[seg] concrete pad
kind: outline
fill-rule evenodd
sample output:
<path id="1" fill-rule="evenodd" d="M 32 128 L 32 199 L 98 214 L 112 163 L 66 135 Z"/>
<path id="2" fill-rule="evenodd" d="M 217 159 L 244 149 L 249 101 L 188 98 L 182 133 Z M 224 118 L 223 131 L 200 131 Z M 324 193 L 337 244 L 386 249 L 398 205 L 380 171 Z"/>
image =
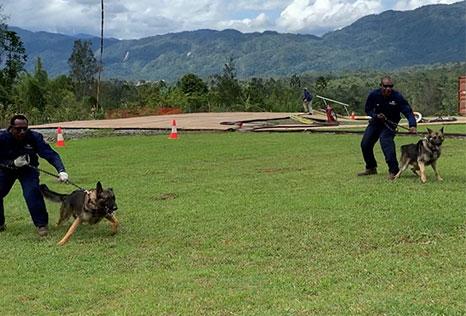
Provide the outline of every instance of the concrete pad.
<path id="1" fill-rule="evenodd" d="M 312 126 L 313 120 L 317 122 L 323 122 L 326 118 L 324 113 L 320 111 L 314 111 L 313 115 L 300 113 L 272 112 L 221 112 L 195 113 L 164 115 L 100 120 L 91 120 L 60 122 L 31 126 L 31 128 L 40 129 L 55 129 L 59 127 L 66 129 L 127 129 L 170 130 L 172 126 L 172 121 L 176 120 L 176 125 L 179 130 L 206 131 L 251 130 L 255 130 L 255 127 L 261 127 L 260 123 L 255 124 L 254 122 L 281 119 L 285 120 L 298 115 L 310 122 L 307 126 L 302 122 L 298 122 L 275 128 L 270 128 L 276 131 L 319 130 L 325 130 L 363 127 L 367 126 L 367 120 L 352 120 L 342 116 L 338 118 L 339 126 Z M 466 124 L 466 117 L 456 117 L 457 121 L 447 122 L 423 123 L 418 124 L 418 127 L 429 125 Z M 266 126 L 262 126 L 262 130 L 266 131 Z M 406 122 L 400 125 L 407 126 Z"/>
<path id="2" fill-rule="evenodd" d="M 59 122 L 32 126 L 30 127 L 35 129 L 54 128 L 60 127 L 65 128 L 114 129 L 171 129 L 172 120 L 176 120 L 176 125 L 178 129 L 187 130 L 215 130 L 224 131 L 236 128 L 235 123 L 245 121 L 258 120 L 287 119 L 293 113 L 252 112 L 223 112 L 219 113 L 211 112 L 209 113 L 194 113 L 166 115 L 150 116 L 116 119 L 94 120 Z"/>

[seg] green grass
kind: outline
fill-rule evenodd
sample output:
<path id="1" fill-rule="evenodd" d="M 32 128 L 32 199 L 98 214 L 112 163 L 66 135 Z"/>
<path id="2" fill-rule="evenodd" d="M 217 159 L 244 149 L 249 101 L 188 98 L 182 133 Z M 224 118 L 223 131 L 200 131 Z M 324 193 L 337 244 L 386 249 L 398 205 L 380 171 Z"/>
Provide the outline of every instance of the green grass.
<path id="1" fill-rule="evenodd" d="M 119 208 L 117 216 L 121 222 L 121 231 L 113 237 L 107 222 L 95 226 L 82 225 L 65 247 L 56 246 L 68 227 L 52 227 L 50 236 L 43 241 L 37 238 L 17 183 L 5 201 L 8 230 L 0 234 L 0 267 L 0 309 L 4 315 L 181 315 L 310 315 L 349 315 L 461 315 L 466 309 L 466 230 L 465 213 L 466 145 L 464 140 L 446 139 L 438 168 L 445 181 L 435 181 L 432 170 L 428 169 L 428 183 L 423 185 L 408 171 L 396 182 L 386 181 L 387 169 L 378 144 L 375 151 L 379 162 L 379 175 L 368 177 L 354 176 L 364 168 L 359 147 L 360 135 L 235 133 L 181 134 L 180 140 L 169 140 L 166 135 L 92 138 L 68 141 L 60 151 L 72 180 L 81 186 L 92 187 L 98 179 L 115 190 Z M 43 175 L 41 180 L 57 191 L 69 192 L 74 188 L 55 183 L 51 176 Z M 58 219 L 58 204 L 48 204 L 52 224 Z M 415 136 L 397 138 L 397 145 L 418 141 Z M 44 161 L 41 167 L 52 170 Z"/>

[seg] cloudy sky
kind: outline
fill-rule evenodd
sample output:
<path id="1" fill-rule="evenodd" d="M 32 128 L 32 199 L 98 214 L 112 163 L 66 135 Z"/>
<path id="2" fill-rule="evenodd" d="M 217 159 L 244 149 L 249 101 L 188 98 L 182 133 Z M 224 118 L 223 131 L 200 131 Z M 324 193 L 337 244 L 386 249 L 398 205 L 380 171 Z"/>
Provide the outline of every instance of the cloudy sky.
<path id="1" fill-rule="evenodd" d="M 270 30 L 281 32 L 321 35 L 326 32 L 346 26 L 363 16 L 382 12 L 386 10 L 410 10 L 427 4 L 451 4 L 459 0 L 195 0 L 104 0 L 105 14 L 104 36 L 122 39 L 135 39 L 154 35 L 209 28 L 219 30 L 231 28 L 246 32 Z M 2 14 L 8 17 L 6 21 L 8 25 L 21 27 L 33 31 L 45 31 L 69 34 L 85 33 L 95 35 L 100 34 L 100 0 L 1 0 Z"/>

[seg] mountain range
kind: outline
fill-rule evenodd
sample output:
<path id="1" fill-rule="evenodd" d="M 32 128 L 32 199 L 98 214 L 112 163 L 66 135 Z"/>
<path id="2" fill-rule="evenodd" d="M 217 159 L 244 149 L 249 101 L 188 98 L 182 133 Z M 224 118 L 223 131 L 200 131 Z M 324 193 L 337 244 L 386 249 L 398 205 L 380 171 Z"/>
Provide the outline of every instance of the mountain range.
<path id="1" fill-rule="evenodd" d="M 438 64 L 466 61 L 466 0 L 448 5 L 428 5 L 409 11 L 395 11 L 391 10 L 375 15 L 368 15 L 341 29 L 321 36 L 297 34 L 282 34 L 272 31 L 267 31 L 260 33 L 244 33 L 229 29 L 221 31 L 209 30 L 200 30 L 166 34 L 131 40 L 105 39 L 103 59 L 104 68 L 103 77 L 114 78 L 129 80 L 157 80 L 176 81 L 187 73 L 194 73 L 204 78 L 222 72 L 223 66 L 230 58 L 234 59 L 239 78 L 283 76 L 313 72 L 320 73 L 371 70 L 393 70 L 408 66 Z M 68 61 L 75 40 L 82 39 L 91 41 L 97 59 L 101 40 L 95 36 L 82 35 L 70 36 L 61 34 L 44 32 L 33 32 L 15 27 L 10 27 L 23 41 L 28 57 L 27 70 L 33 70 L 37 57 L 41 58 L 45 68 L 51 76 L 68 73 L 69 69 Z"/>

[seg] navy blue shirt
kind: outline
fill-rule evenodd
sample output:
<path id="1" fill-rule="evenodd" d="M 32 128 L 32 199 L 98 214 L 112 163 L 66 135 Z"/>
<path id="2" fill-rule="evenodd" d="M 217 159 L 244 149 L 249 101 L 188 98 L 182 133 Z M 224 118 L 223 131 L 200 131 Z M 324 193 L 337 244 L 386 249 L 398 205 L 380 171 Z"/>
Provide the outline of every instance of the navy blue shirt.
<path id="1" fill-rule="evenodd" d="M 304 90 L 304 95 L 303 100 L 305 100 L 309 102 L 311 101 L 313 97 L 312 97 L 311 93 L 307 90 Z"/>
<path id="2" fill-rule="evenodd" d="M 6 130 L 0 130 L 0 164 L 11 167 L 13 166 L 13 160 L 22 155 L 29 154 L 30 161 L 30 165 L 38 167 L 39 163 L 38 158 L 40 157 L 46 160 L 59 172 L 65 171 L 65 168 L 61 159 L 57 152 L 55 152 L 43 138 L 42 134 L 28 129 L 26 133 L 25 139 L 21 141 L 16 140 L 10 132 Z"/>
<path id="3" fill-rule="evenodd" d="M 375 118 L 377 114 L 381 113 L 385 115 L 387 119 L 397 124 L 398 124 L 401 119 L 401 112 L 406 117 L 409 123 L 409 127 L 416 127 L 417 124 L 412 109 L 409 104 L 399 92 L 392 90 L 391 94 L 387 97 L 383 97 L 381 89 L 376 89 L 370 93 L 366 101 L 365 107 L 365 111 L 369 117 Z M 373 120 L 374 122 L 378 122 L 377 120 Z"/>

